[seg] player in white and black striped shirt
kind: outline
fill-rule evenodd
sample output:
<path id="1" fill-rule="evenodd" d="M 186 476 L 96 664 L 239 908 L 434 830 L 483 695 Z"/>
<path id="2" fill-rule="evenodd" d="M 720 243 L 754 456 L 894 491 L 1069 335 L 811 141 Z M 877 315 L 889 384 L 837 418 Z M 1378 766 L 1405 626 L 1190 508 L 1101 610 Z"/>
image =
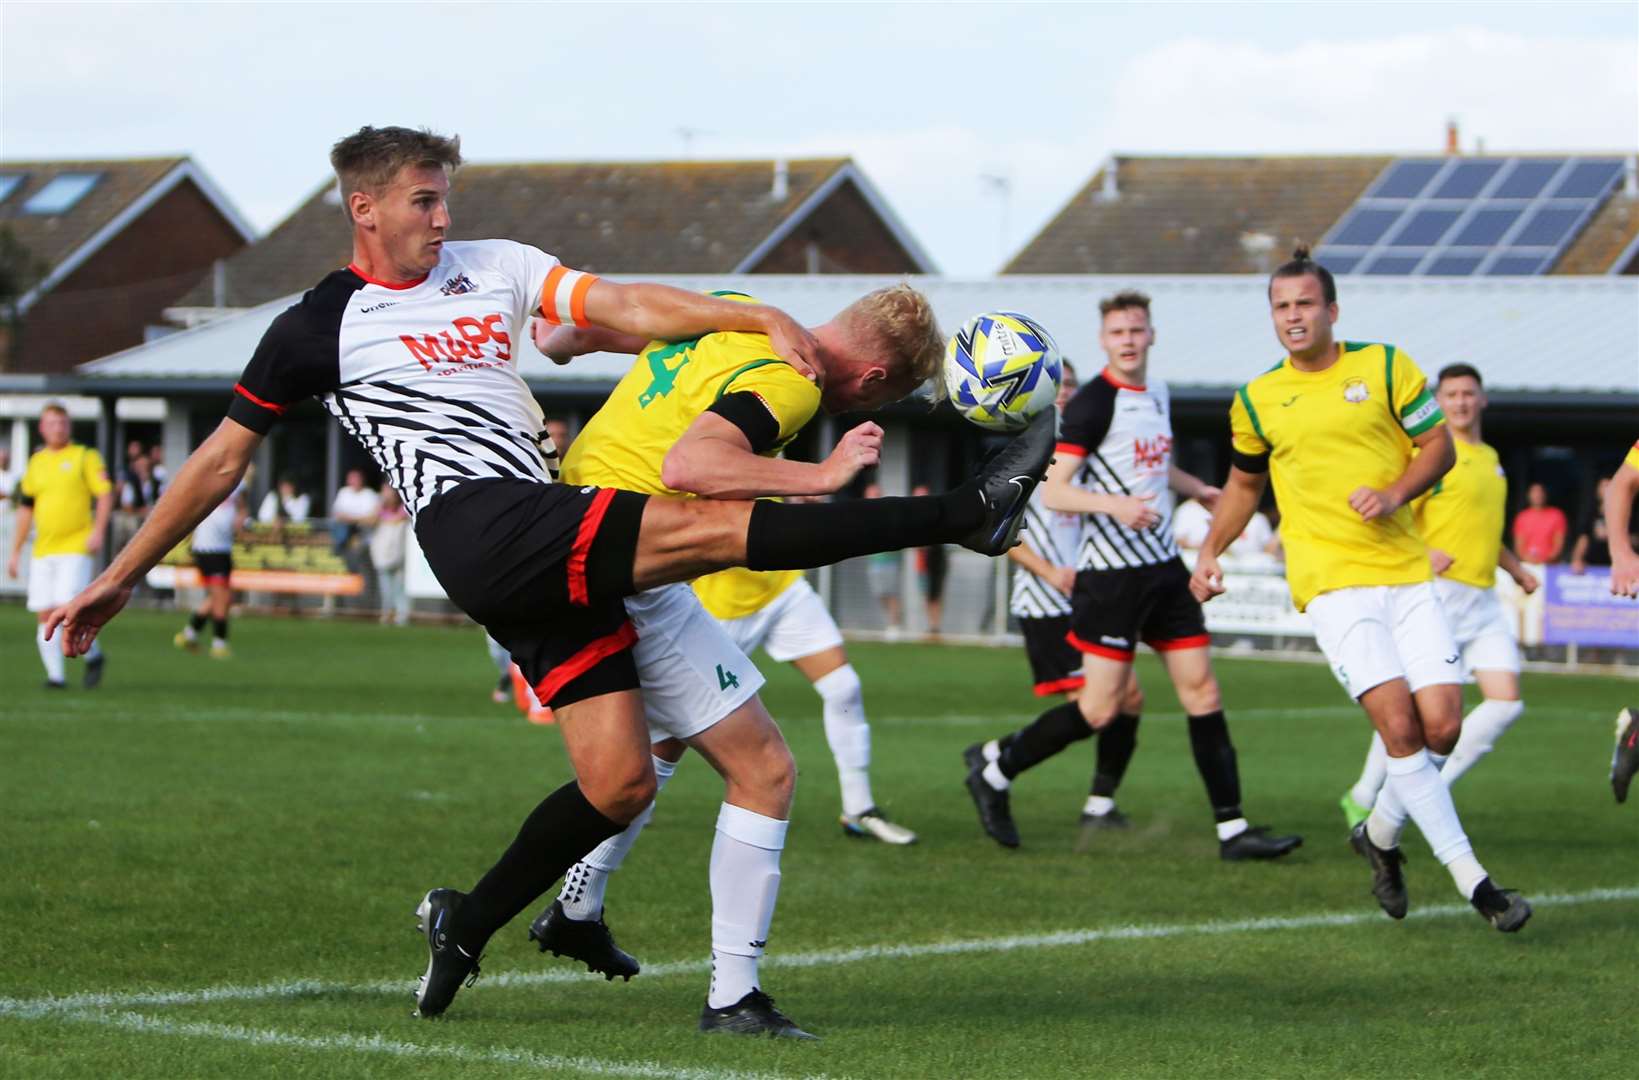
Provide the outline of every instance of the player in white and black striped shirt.
<path id="1" fill-rule="evenodd" d="M 1154 338 L 1147 295 L 1125 291 L 1101 302 L 1101 345 L 1109 362 L 1102 372 L 1074 395 L 1064 412 L 1054 461 L 1040 495 L 1047 509 L 1084 516 L 1067 640 L 1081 652 L 1083 683 L 1075 701 L 1050 710 L 1018 732 L 967 749 L 968 785 L 986 832 L 1006 847 L 1020 841 L 1010 811 L 1009 788 L 1015 776 L 1097 731 L 1114 769 L 1097 771 L 1081 819 L 1086 828 L 1124 825 L 1115 805 L 1114 792 L 1135 747 L 1141 694 L 1135 693 L 1133 659 L 1140 639 L 1159 652 L 1188 717 L 1192 749 L 1211 804 L 1223 859 L 1276 858 L 1298 847 L 1301 837 L 1271 835 L 1266 828 L 1249 826 L 1242 812 L 1238 768 L 1209 655 L 1210 639 L 1171 531 L 1174 490 L 1212 505 L 1219 491 L 1173 465 L 1170 402 L 1165 385 L 1148 379 L 1147 360 Z"/>
<path id="2" fill-rule="evenodd" d="M 224 498 L 243 475 L 267 430 L 290 405 L 315 395 L 373 455 L 412 511 L 422 549 L 448 595 L 507 647 L 557 718 L 577 774 L 528 815 L 514 843 L 469 893 L 435 888 L 419 905 L 430 957 L 417 999 L 419 1015 L 438 1016 L 473 975 L 488 938 L 554 884 L 574 861 L 623 828 L 652 801 L 656 785 L 624 598 L 639 591 L 729 567 L 805 569 L 883 550 L 956 542 L 993 556 L 1012 547 L 1026 502 L 1051 457 L 1051 417 L 1044 417 L 987 462 L 973 480 L 942 496 L 792 506 L 771 501 L 687 500 L 554 483 L 540 441 L 541 413 L 516 371 L 516 349 L 531 317 L 675 341 L 722 329 L 768 335 L 771 353 L 804 366 L 819 344 L 783 311 L 653 285 L 618 285 L 567 269 L 543 251 L 506 240 L 447 242 L 449 173 L 460 164 L 459 140 L 401 128 L 365 128 L 335 144 L 332 154 L 352 231 L 353 258 L 274 322 L 240 379 L 226 419 L 185 463 L 141 529 L 102 575 L 46 619 L 48 635 L 61 625 L 65 654 L 81 655 L 129 599 L 133 584 Z M 798 1030 L 762 997 L 724 1029 L 789 1035 Z"/>

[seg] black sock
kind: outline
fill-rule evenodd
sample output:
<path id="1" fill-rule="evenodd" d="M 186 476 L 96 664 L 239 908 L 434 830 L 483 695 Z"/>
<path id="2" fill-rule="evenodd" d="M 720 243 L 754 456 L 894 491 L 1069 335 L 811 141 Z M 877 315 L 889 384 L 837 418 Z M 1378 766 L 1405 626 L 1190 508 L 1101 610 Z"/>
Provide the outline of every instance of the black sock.
<path id="1" fill-rule="evenodd" d="M 825 504 L 788 504 L 759 499 L 752 510 L 747 535 L 747 567 L 753 570 L 814 568 L 873 553 L 959 541 L 983 522 L 984 506 L 975 486 L 968 484 L 941 495 L 852 500 Z"/>
<path id="2" fill-rule="evenodd" d="M 1224 713 L 1220 710 L 1212 713 L 1188 718 L 1189 733 L 1193 754 L 1212 806 L 1215 820 L 1220 823 L 1242 817 L 1241 794 L 1236 754 L 1231 742 Z"/>
<path id="3" fill-rule="evenodd" d="M 1136 750 L 1136 733 L 1140 717 L 1136 715 L 1123 713 L 1117 715 L 1107 726 L 1098 732 L 1098 739 L 1095 770 L 1090 793 L 1095 796 L 1113 797 Z"/>
<path id="4" fill-rule="evenodd" d="M 205 627 L 207 620 L 207 615 L 196 612 L 190 616 L 189 623 L 189 627 L 197 633 Z"/>
<path id="5" fill-rule="evenodd" d="M 529 814 L 508 850 L 471 890 L 460 908 L 454 929 L 456 940 L 475 956 L 499 929 L 550 889 L 569 868 L 603 841 L 626 827 L 607 818 L 586 799 L 577 782 L 572 780 L 549 795 Z"/>
<path id="6" fill-rule="evenodd" d="M 215 638 L 218 640 L 226 641 L 228 637 L 228 619 L 226 617 L 212 620 Z"/>
<path id="7" fill-rule="evenodd" d="M 997 760 L 998 769 L 1009 779 L 1054 755 L 1072 743 L 1089 737 L 1093 734 L 1075 703 L 1070 702 L 1046 711 L 1028 726 L 1020 730 L 1001 750 Z"/>

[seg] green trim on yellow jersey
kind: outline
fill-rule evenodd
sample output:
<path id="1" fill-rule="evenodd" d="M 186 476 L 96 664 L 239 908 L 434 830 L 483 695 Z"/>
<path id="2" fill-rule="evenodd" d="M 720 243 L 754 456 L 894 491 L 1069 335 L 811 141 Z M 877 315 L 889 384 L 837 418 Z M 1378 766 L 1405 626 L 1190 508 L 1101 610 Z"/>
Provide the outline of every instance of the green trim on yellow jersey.
<path id="1" fill-rule="evenodd" d="M 774 358 L 764 358 L 745 364 L 730 373 L 720 386 L 715 395 L 714 402 L 722 399 L 728 391 L 729 386 L 740 376 L 752 370 L 772 364 L 778 364 L 784 362 Z"/>
<path id="2" fill-rule="evenodd" d="M 1267 444 L 1268 440 L 1261 426 L 1257 412 L 1251 401 L 1245 384 L 1237 392 L 1250 421 L 1259 439 Z"/>

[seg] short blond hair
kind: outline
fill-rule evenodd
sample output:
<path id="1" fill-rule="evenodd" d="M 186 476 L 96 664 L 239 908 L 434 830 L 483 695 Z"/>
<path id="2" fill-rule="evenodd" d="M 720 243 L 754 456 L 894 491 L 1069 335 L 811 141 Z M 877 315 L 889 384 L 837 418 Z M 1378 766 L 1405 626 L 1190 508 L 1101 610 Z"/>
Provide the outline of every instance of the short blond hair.
<path id="1" fill-rule="evenodd" d="M 873 291 L 848 306 L 838 317 L 851 329 L 878 339 L 891 355 L 888 362 L 889 378 L 904 383 L 907 394 L 931 379 L 935 401 L 943 395 L 943 380 L 936 378 L 945 350 L 945 341 L 927 297 L 907 282 Z"/>

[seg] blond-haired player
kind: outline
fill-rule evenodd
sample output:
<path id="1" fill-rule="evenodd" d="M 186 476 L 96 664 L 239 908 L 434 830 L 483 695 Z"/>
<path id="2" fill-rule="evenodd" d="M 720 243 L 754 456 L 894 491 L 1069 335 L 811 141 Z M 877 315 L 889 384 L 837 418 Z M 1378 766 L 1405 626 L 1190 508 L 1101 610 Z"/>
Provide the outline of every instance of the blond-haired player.
<path id="1" fill-rule="evenodd" d="M 22 549 L 32 527 L 35 535 L 31 556 L 27 598 L 28 610 L 37 614 L 37 649 L 46 672 L 46 689 L 61 689 L 66 685 L 64 652 L 59 643 L 48 640 L 47 622 L 50 611 L 71 599 L 92 580 L 92 557 L 101 549 L 113 503 L 112 488 L 102 456 L 94 449 L 71 442 L 71 420 L 65 407 L 52 403 L 43 408 L 37 427 L 45 445 L 31 456 L 18 489 L 19 501 L 13 544 L 7 566 L 8 577 L 19 576 Z M 84 686 L 94 689 L 101 681 L 105 655 L 95 643 L 86 656 Z"/>
<path id="2" fill-rule="evenodd" d="M 561 361 L 591 350 L 638 353 L 634 364 L 563 457 L 563 480 L 653 494 L 719 499 L 825 495 L 839 491 L 879 460 L 883 429 L 868 421 L 847 432 L 824 461 L 812 463 L 783 459 L 778 454 L 820 409 L 836 414 L 877 408 L 909 394 L 935 373 L 944 344 L 925 296 L 903 284 L 873 292 L 813 330 L 812 379 L 770 354 L 766 337 L 742 333 L 716 333 L 682 341 L 651 341 L 596 329 L 558 329 L 537 336 L 542 353 Z M 796 770 L 781 734 L 756 695 L 764 680 L 737 641 L 753 633 L 734 634 L 711 616 L 690 586 L 678 584 L 642 591 L 625 601 L 636 633 L 635 655 L 647 713 L 657 785 L 664 785 L 686 745 L 697 749 L 725 779 L 725 794 L 711 857 L 712 976 L 701 1030 L 809 1037 L 773 1006 L 758 984 L 758 960 L 767 945 Z M 637 974 L 637 962 L 616 947 L 602 916 L 605 887 L 653 813 L 652 804 L 621 833 L 610 838 L 569 870 L 558 898 L 536 919 L 529 932 L 543 950 L 579 959 L 609 977 Z M 718 598 L 737 599 L 741 585 L 793 595 L 799 572 L 727 583 Z M 834 658 L 840 639 L 817 654 L 799 645 L 799 655 Z M 720 292 L 721 298 L 754 304 L 744 293 Z"/>
<path id="3" fill-rule="evenodd" d="M 1519 893 L 1497 888 L 1477 860 L 1430 752 L 1449 754 L 1458 740 L 1461 718 L 1460 655 L 1435 592 L 1426 546 L 1418 533 L 1409 503 L 1437 482 L 1456 459 L 1450 433 L 1417 365 L 1392 345 L 1335 341 L 1332 328 L 1339 314 L 1334 278 L 1301 247 L 1270 278 L 1268 296 L 1276 336 L 1288 351 L 1280 362 L 1239 389 L 1231 405 L 1232 463 L 1228 481 L 1192 576 L 1191 589 L 1204 602 L 1224 592 L 1218 556 L 1246 526 L 1272 476 L 1281 513 L 1289 585 L 1296 607 L 1309 614 L 1318 642 L 1344 689 L 1362 705 L 1388 750 L 1386 798 L 1350 837 L 1373 871 L 1373 893 L 1390 917 L 1404 918 L 1408 904 L 1398 844 L 1405 816 L 1414 820 L 1458 888 L 1493 926 L 1506 933 L 1523 927 L 1532 909 Z"/>
<path id="4" fill-rule="evenodd" d="M 1520 656 L 1514 628 L 1493 588 L 1498 567 L 1506 571 L 1527 595 L 1535 591 L 1540 583 L 1502 542 L 1506 511 L 1507 481 L 1496 451 L 1482 441 L 1482 415 L 1488 404 L 1480 371 L 1465 363 L 1443 367 L 1436 380 L 1435 398 L 1452 433 L 1456 456 L 1454 467 L 1413 503 L 1418 529 L 1427 544 L 1437 592 L 1468 674 L 1474 679 L 1485 699 L 1463 718 L 1460 737 L 1450 755 L 1439 763 L 1442 781 L 1449 787 L 1486 755 L 1524 709 L 1519 686 Z M 1381 736 L 1374 735 L 1360 779 L 1340 800 L 1351 829 L 1366 818 L 1377 801 L 1386 775 L 1387 754 Z"/>

